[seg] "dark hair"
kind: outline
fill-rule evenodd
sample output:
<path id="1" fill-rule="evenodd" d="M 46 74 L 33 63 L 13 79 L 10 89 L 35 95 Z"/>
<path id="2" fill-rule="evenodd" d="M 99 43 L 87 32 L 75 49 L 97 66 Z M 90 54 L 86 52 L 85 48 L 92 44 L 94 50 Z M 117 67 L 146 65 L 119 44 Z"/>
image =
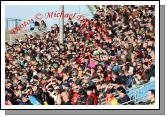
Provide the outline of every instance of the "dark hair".
<path id="1" fill-rule="evenodd" d="M 150 91 L 152 95 L 154 95 L 155 98 L 155 90 L 151 89 L 152 90 L 148 90 Z"/>
<path id="2" fill-rule="evenodd" d="M 121 91 L 119 92 L 126 94 L 126 90 L 121 86 L 117 88 L 117 91 Z"/>

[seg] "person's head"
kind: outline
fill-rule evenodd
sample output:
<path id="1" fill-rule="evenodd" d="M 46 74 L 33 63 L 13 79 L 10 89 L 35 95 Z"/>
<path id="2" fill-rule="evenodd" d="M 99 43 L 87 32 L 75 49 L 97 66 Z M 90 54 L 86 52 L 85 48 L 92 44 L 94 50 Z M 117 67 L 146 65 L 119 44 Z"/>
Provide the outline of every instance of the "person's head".
<path id="1" fill-rule="evenodd" d="M 77 85 L 76 85 L 72 87 L 73 92 L 78 93 L 79 90 Z"/>
<path id="2" fill-rule="evenodd" d="M 107 89 L 106 96 L 108 98 L 110 98 L 114 96 L 115 90 L 116 89 L 112 88 L 108 90 Z"/>
<path id="3" fill-rule="evenodd" d="M 45 24 L 44 20 L 41 20 L 41 23 L 44 24 Z"/>
<path id="4" fill-rule="evenodd" d="M 31 21 L 33 24 L 35 22 L 32 18 Z"/>
<path id="5" fill-rule="evenodd" d="M 33 91 L 32 87 L 28 87 L 27 92 L 28 95 L 33 95 Z"/>
<path id="6" fill-rule="evenodd" d="M 14 95 L 12 90 L 10 89 L 6 89 L 5 92 L 6 96 L 12 98 L 13 96 Z"/>
<path id="7" fill-rule="evenodd" d="M 94 73 L 95 71 L 95 69 L 91 68 L 91 73 Z"/>
<path id="8" fill-rule="evenodd" d="M 96 86 L 97 90 L 100 90 L 101 88 L 101 83 L 97 83 Z"/>
<path id="9" fill-rule="evenodd" d="M 12 87 L 12 83 L 8 81 L 5 85 L 6 88 L 9 89 Z"/>
<path id="10" fill-rule="evenodd" d="M 83 70 L 78 70 L 78 76 L 81 77 L 83 76 Z"/>
<path id="11" fill-rule="evenodd" d="M 25 36 L 23 37 L 28 38 L 28 35 L 26 34 L 23 35 Z"/>
<path id="12" fill-rule="evenodd" d="M 112 72 L 112 79 L 116 79 L 118 76 L 118 72 Z"/>
<path id="13" fill-rule="evenodd" d="M 19 97 L 21 92 L 18 90 L 14 90 L 14 93 L 16 97 Z"/>
<path id="14" fill-rule="evenodd" d="M 42 77 L 42 73 L 38 73 L 37 76 L 38 76 L 37 80 L 38 78 L 41 79 Z"/>
<path id="15" fill-rule="evenodd" d="M 147 97 L 148 101 L 152 101 L 151 102 L 155 101 L 155 90 L 149 90 L 147 94 Z"/>
<path id="16" fill-rule="evenodd" d="M 23 84 L 19 83 L 21 84 L 18 84 L 17 88 L 18 90 L 22 90 L 23 88 Z"/>
<path id="17" fill-rule="evenodd" d="M 123 98 L 126 94 L 126 90 L 121 86 L 117 88 L 117 91 L 120 97 Z"/>
<path id="18" fill-rule="evenodd" d="M 93 93 L 93 87 L 92 86 L 88 86 L 87 89 L 87 95 L 89 95 Z"/>
<path id="19" fill-rule="evenodd" d="M 75 76 L 73 76 L 72 79 L 73 82 L 76 82 L 77 81 L 77 77 Z"/>
<path id="20" fill-rule="evenodd" d="M 24 93 L 21 97 L 22 102 L 24 103 L 28 101 L 29 100 L 27 95 L 25 94 Z"/>
<path id="21" fill-rule="evenodd" d="M 56 78 L 56 81 L 59 85 L 62 81 L 62 76 L 61 78 L 58 74 L 55 78 Z"/>
<path id="22" fill-rule="evenodd" d="M 61 96 L 64 102 L 68 102 L 69 100 L 69 93 L 66 91 L 65 91 L 61 93 Z"/>

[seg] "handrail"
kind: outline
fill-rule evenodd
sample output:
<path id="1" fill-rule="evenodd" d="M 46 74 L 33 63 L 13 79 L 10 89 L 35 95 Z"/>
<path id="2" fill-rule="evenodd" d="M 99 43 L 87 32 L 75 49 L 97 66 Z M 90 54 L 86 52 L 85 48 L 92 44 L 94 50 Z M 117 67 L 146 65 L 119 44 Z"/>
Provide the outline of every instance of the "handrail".
<path id="1" fill-rule="evenodd" d="M 149 87 L 149 86 L 153 84 L 151 83 L 155 83 L 155 81 L 151 81 L 141 86 L 135 87 L 137 88 L 132 88 L 127 90 L 127 94 L 131 96 L 130 98 L 131 100 L 124 103 L 122 104 L 127 104 L 131 102 L 134 102 L 134 104 L 140 103 L 139 102 L 144 100 L 144 101 L 148 100 L 145 98 L 148 96 L 141 96 L 141 93 L 144 93 L 141 91 L 145 88 Z M 117 93 L 113 95 L 115 96 L 116 97 L 120 94 Z M 133 99 L 131 98 L 134 97 Z M 134 93 L 133 91 L 134 89 Z"/>
<path id="2" fill-rule="evenodd" d="M 136 100 L 139 100 L 140 101 L 137 101 L 138 102 L 142 101 L 140 100 L 139 99 L 146 99 L 147 96 L 142 96 L 144 97 L 140 97 L 136 99 L 133 99 L 124 103 L 120 104 L 122 105 L 127 104 L 134 101 L 135 103 L 136 104 L 137 104 L 136 101 Z M 145 101 L 147 100 L 143 100 Z"/>
<path id="3" fill-rule="evenodd" d="M 143 88 L 149 84 L 150 84 L 156 81 L 149 81 L 151 82 L 147 82 L 147 83 L 134 88 L 134 87 L 127 89 L 127 93 L 128 93 L 133 90 L 136 89 L 136 90 L 139 89 Z M 115 93 L 114 95 L 115 97 L 118 96 L 118 93 Z"/>
<path id="4" fill-rule="evenodd" d="M 128 89 L 127 91 L 130 91 L 134 89 L 139 89 L 145 86 L 154 82 L 156 81 L 150 81 L 142 85 L 140 85 L 137 87 L 133 88 L 133 87 Z"/>

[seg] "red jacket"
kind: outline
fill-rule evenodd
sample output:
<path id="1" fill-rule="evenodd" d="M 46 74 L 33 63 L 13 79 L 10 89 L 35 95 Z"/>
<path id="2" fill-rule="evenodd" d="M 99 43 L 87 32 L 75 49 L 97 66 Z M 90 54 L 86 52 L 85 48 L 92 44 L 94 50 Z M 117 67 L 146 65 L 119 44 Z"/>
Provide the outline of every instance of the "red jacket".
<path id="1" fill-rule="evenodd" d="M 79 97 L 78 93 L 74 93 L 73 98 L 72 96 L 71 104 L 75 105 L 77 102 L 78 97 Z"/>
<path id="2" fill-rule="evenodd" d="M 86 105 L 97 105 L 97 96 L 96 95 L 92 93 L 93 94 L 88 95 L 86 102 Z"/>

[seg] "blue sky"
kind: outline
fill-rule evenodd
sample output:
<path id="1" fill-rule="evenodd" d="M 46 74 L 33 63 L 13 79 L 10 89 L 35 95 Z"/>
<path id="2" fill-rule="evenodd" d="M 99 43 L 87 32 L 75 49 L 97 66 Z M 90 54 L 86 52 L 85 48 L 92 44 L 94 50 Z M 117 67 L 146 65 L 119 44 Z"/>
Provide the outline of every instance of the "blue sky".
<path id="1" fill-rule="evenodd" d="M 59 9 L 59 6 L 57 5 L 7 5 L 5 8 L 5 18 L 11 18 L 22 19 L 22 21 L 26 21 L 25 20 L 34 18 L 35 14 L 39 13 L 44 14 L 50 11 L 57 11 L 58 13 Z M 66 14 L 66 12 L 69 13 L 73 13 L 75 12 L 85 16 L 87 18 L 92 18 L 92 16 L 89 10 L 86 5 L 65 5 L 64 8 Z M 51 24 L 59 23 L 59 19 L 58 18 L 54 18 L 54 19 L 45 20 L 49 27 L 50 25 L 51 27 Z M 14 22 L 9 22 L 9 29 L 13 28 L 14 26 Z M 66 23 L 66 18 L 65 21 Z"/>

